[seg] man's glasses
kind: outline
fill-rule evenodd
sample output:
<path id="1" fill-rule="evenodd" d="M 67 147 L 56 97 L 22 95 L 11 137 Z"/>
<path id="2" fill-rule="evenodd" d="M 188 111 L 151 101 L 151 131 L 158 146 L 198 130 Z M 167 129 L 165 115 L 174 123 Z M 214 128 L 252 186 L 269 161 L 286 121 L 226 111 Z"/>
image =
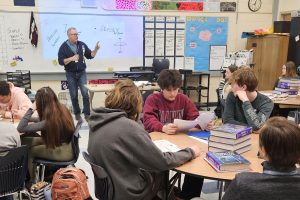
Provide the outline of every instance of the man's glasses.
<path id="1" fill-rule="evenodd" d="M 80 34 L 77 33 L 73 33 L 75 34 L 69 34 L 71 35 L 78 36 Z"/>

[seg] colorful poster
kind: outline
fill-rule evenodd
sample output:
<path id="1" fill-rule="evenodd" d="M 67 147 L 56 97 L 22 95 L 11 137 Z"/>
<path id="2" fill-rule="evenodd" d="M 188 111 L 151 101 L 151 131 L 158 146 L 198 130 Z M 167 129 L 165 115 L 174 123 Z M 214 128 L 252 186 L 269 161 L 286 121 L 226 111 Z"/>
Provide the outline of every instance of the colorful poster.
<path id="1" fill-rule="evenodd" d="M 151 10 L 152 8 L 152 0 L 116 0 L 115 3 L 116 6 L 114 7 L 118 10 L 143 10 L 141 11 L 147 10 Z"/>
<path id="2" fill-rule="evenodd" d="M 158 1 L 152 1 L 152 10 L 177 10 L 177 4 L 176 2 L 172 2 Z"/>
<path id="3" fill-rule="evenodd" d="M 189 11 L 203 11 L 203 2 L 178 2 L 177 4 L 178 10 Z"/>
<path id="4" fill-rule="evenodd" d="M 194 70 L 199 71 L 207 71 L 209 68 L 209 54 L 211 45 L 226 45 L 227 43 L 228 21 L 228 17 L 186 17 L 186 33 L 185 56 L 194 58 Z"/>

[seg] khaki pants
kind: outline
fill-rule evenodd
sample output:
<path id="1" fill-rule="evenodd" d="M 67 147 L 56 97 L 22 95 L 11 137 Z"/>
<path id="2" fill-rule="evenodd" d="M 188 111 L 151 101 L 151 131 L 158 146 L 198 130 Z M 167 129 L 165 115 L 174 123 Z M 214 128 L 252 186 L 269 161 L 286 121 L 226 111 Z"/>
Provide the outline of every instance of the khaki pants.
<path id="1" fill-rule="evenodd" d="M 22 137 L 21 141 L 22 145 L 26 145 L 29 147 L 28 160 L 28 168 L 30 175 L 31 181 L 33 181 L 35 169 L 33 167 L 33 161 L 35 157 L 46 159 L 58 161 L 67 161 L 72 160 L 74 156 L 71 142 L 67 144 L 68 143 L 64 143 L 60 146 L 54 149 L 50 148 L 46 148 L 46 146 L 43 141 L 41 137 Z"/>

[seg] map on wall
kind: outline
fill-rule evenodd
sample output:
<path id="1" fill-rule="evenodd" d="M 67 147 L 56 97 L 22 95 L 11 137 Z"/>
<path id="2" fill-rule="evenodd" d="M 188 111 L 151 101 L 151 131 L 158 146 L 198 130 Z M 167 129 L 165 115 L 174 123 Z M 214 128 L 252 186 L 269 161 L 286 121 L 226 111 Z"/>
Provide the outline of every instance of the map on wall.
<path id="1" fill-rule="evenodd" d="M 185 66 L 193 69 L 197 71 L 207 71 L 209 68 L 209 61 L 210 45 L 227 45 L 228 21 L 228 17 L 186 17 L 186 31 L 185 54 Z"/>

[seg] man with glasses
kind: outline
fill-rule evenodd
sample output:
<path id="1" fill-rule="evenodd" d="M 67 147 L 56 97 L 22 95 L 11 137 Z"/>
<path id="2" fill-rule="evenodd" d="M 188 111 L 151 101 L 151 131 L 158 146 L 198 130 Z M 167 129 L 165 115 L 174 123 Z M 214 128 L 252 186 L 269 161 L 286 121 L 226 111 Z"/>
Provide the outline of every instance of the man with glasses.
<path id="1" fill-rule="evenodd" d="M 100 48 L 99 42 L 97 42 L 93 51 L 90 50 L 87 45 L 83 42 L 78 40 L 78 33 L 75 27 L 70 27 L 67 31 L 68 39 L 60 46 L 58 54 L 58 60 L 60 65 L 63 65 L 66 72 L 66 77 L 68 82 L 68 86 L 71 98 L 73 109 L 75 116 L 76 120 L 82 121 L 80 108 L 78 102 L 78 87 L 80 90 L 82 95 L 83 101 L 83 112 L 86 120 L 88 120 L 90 113 L 90 105 L 88 91 L 84 86 L 87 82 L 86 70 L 86 65 L 85 58 L 92 59 L 96 56 L 97 52 Z"/>

